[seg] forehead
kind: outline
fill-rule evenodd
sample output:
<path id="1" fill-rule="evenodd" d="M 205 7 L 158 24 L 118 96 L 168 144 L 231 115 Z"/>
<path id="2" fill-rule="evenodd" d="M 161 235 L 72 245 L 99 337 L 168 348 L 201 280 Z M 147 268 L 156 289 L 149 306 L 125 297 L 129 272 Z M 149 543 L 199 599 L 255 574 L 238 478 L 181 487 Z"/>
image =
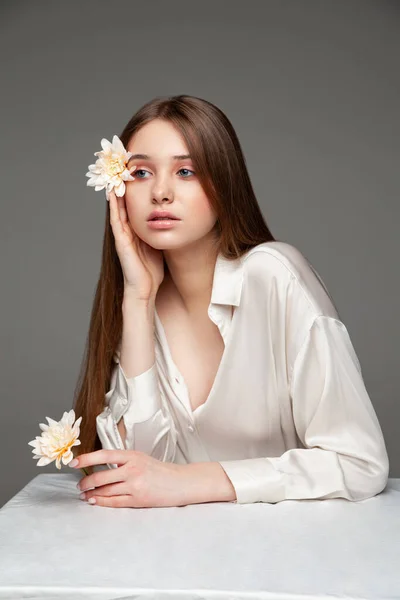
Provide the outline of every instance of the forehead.
<path id="1" fill-rule="evenodd" d="M 171 123 L 159 119 L 155 119 L 142 127 L 134 134 L 127 145 L 127 150 L 134 153 L 146 154 L 155 159 L 164 159 L 173 155 L 188 154 L 188 149 L 184 140 L 180 133 Z"/>

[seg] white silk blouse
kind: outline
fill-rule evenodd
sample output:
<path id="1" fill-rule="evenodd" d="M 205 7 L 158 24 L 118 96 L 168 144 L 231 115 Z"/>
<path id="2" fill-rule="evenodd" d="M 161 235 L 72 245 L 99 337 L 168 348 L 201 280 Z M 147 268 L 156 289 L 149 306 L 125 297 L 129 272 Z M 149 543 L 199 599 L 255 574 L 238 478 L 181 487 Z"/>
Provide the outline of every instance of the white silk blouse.
<path id="1" fill-rule="evenodd" d="M 144 452 L 160 460 L 181 464 L 210 461 L 218 461 L 234 486 L 237 503 L 274 502 L 286 500 L 342 498 L 357 502 L 380 493 L 386 487 L 389 471 L 389 461 L 382 430 L 364 383 L 360 364 L 346 328 L 322 279 L 302 253 L 291 244 L 275 241 L 261 243 L 236 260 L 229 260 L 219 254 L 215 266 L 208 315 L 220 330 L 225 346 L 221 362 L 207 400 L 193 411 L 184 379 L 173 361 L 164 329 L 156 310 L 154 333 L 155 361 L 151 368 L 135 377 L 127 378 L 119 362 L 120 352 L 116 350 L 109 392 L 105 393 L 105 409 L 96 417 L 96 427 L 103 449 L 130 449 Z M 127 433 L 125 446 L 116 426 L 123 417 Z"/>

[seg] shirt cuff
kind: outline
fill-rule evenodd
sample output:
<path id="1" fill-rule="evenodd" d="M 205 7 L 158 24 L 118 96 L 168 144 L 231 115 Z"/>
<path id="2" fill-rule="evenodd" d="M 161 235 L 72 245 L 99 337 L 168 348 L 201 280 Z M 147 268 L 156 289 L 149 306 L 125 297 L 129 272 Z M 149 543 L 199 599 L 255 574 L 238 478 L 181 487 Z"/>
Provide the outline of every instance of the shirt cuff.
<path id="1" fill-rule="evenodd" d="M 240 504 L 248 503 L 261 502 L 276 503 L 285 499 L 285 474 L 278 471 L 274 468 L 268 458 L 260 457 L 262 458 L 256 458 L 222 461 L 218 461 L 228 476 L 235 490 L 237 499 L 236 502 Z"/>
<path id="2" fill-rule="evenodd" d="M 132 423 L 139 423 L 147 420 L 157 412 L 161 407 L 161 402 L 156 362 L 148 370 L 135 377 L 127 378 L 120 364 L 118 364 L 117 373 L 114 392 L 111 397 L 109 405 L 115 420 L 118 423 L 121 417 L 128 412 Z"/>

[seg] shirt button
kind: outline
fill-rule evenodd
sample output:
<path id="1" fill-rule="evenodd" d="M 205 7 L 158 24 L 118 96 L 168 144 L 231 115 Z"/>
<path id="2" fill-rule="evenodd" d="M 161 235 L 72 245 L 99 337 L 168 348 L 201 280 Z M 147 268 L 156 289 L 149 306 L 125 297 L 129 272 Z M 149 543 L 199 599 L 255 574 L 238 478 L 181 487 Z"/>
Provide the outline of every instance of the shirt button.
<path id="1" fill-rule="evenodd" d="M 129 401 L 125 398 L 122 399 L 122 403 L 125 407 L 126 406 L 128 402 Z"/>
<path id="2" fill-rule="evenodd" d="M 188 425 L 188 429 L 191 433 L 192 432 L 194 431 L 194 427 L 190 424 Z"/>

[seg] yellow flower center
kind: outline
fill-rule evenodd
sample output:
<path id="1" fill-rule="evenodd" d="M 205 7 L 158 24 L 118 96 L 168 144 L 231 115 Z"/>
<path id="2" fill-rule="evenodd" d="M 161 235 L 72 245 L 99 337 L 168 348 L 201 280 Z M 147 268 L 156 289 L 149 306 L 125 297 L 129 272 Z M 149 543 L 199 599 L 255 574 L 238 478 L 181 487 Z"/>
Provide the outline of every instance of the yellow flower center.
<path id="1" fill-rule="evenodd" d="M 63 455 L 67 453 L 70 449 L 72 445 L 76 438 L 75 438 L 63 446 L 59 448 L 58 449 L 57 456 L 60 460 L 63 456 Z"/>
<path id="2" fill-rule="evenodd" d="M 112 157 L 108 160 L 107 169 L 107 171 L 109 175 L 114 176 L 119 174 L 123 172 L 125 168 L 125 164 L 122 158 L 118 158 Z"/>

